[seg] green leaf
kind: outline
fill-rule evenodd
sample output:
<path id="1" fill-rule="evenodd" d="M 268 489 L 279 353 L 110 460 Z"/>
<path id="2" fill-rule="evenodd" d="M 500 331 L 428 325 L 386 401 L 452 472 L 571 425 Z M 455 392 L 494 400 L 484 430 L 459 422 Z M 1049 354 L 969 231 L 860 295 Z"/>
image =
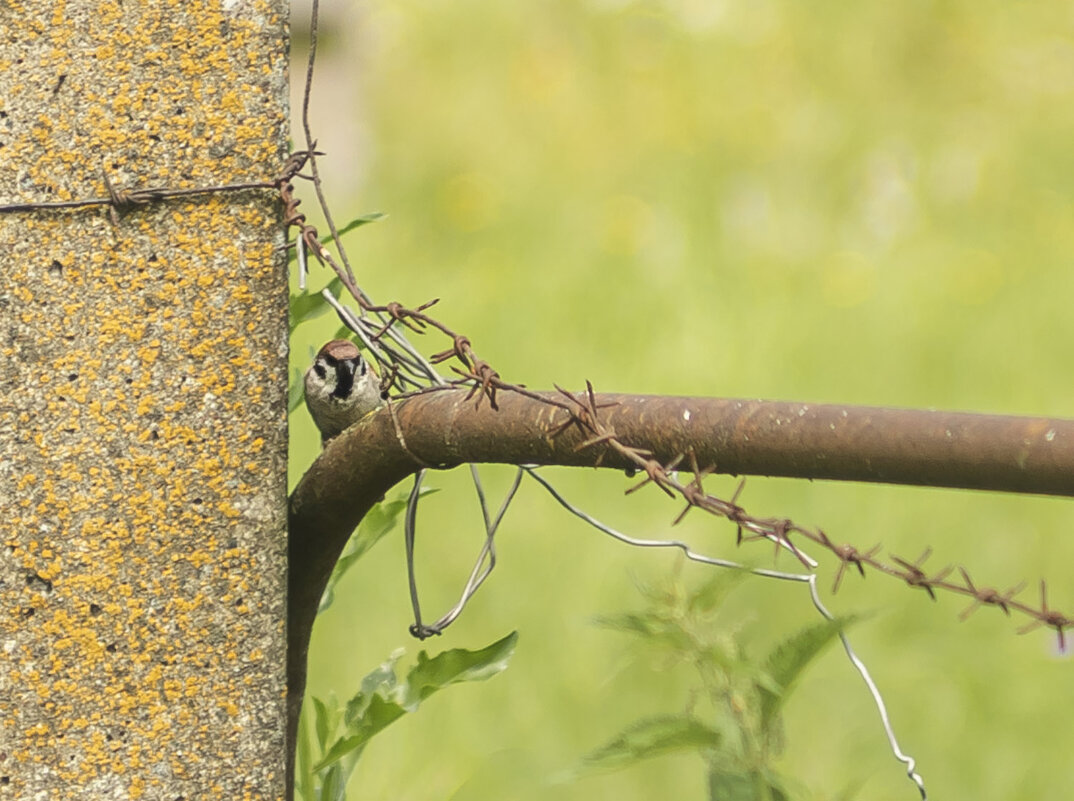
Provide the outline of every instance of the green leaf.
<path id="1" fill-rule="evenodd" d="M 350 755 L 358 755 L 371 738 L 404 715 L 415 711 L 421 702 L 440 689 L 454 683 L 485 680 L 505 669 L 517 643 L 518 633 L 514 632 L 481 650 L 451 649 L 431 659 L 422 650 L 415 665 L 402 683 L 397 683 L 394 667 L 401 653 L 401 649 L 363 680 L 361 689 L 348 704 L 344 719 L 349 734 L 337 740 L 314 769 L 319 771 Z"/>
<path id="2" fill-rule="evenodd" d="M 626 728 L 613 740 L 585 757 L 586 766 L 592 768 L 621 768 L 657 756 L 678 751 L 693 749 L 709 749 L 718 746 L 720 736 L 717 731 L 696 718 L 684 715 L 656 717 L 637 721 Z"/>
<path id="3" fill-rule="evenodd" d="M 687 600 L 687 607 L 691 612 L 704 613 L 711 612 L 719 606 L 735 588 L 752 575 L 746 567 L 739 569 L 722 569 L 714 572 L 703 582 L 699 588 L 689 593 Z"/>
<path id="4" fill-rule="evenodd" d="M 385 661 L 363 678 L 358 692 L 347 703 L 343 719 L 348 734 L 337 739 L 326 752 L 322 749 L 323 757 L 314 767 L 314 771 L 320 771 L 349 755 L 357 757 L 370 738 L 404 713 L 399 704 L 389 699 L 397 691 L 398 683 L 395 671 L 396 664 L 404 653 L 404 649 L 398 648 Z"/>
<path id="5" fill-rule="evenodd" d="M 315 714 L 315 731 L 319 749 L 323 754 L 330 737 L 334 734 L 339 722 L 339 713 L 338 702 L 333 693 L 327 703 L 318 697 L 312 697 Z"/>
<path id="6" fill-rule="evenodd" d="M 370 739 L 407 712 L 398 702 L 388 699 L 379 693 L 364 699 L 363 705 L 364 709 L 362 715 L 350 729 L 355 733 L 338 739 L 328 751 L 324 758 L 315 766 L 315 770 L 322 770 L 349 755 L 358 755 Z"/>
<path id="7" fill-rule="evenodd" d="M 302 323 L 315 318 L 332 309 L 320 292 L 291 295 L 289 303 L 290 315 L 289 329 L 292 333 Z M 326 286 L 335 296 L 339 296 L 343 287 L 341 280 L 337 275 Z"/>
<path id="8" fill-rule="evenodd" d="M 302 404 L 304 396 L 304 387 L 302 374 L 296 367 L 292 372 L 288 393 L 288 414 L 292 413 Z"/>
<path id="9" fill-rule="evenodd" d="M 313 773 L 311 767 L 312 757 L 310 753 L 309 732 L 309 715 L 308 708 L 304 706 L 300 715 L 295 770 L 295 795 L 305 801 L 315 801 L 313 783 Z"/>
<path id="10" fill-rule="evenodd" d="M 418 654 L 418 664 L 411 670 L 402 686 L 403 692 L 402 701 L 408 711 L 414 711 L 421 702 L 442 688 L 455 683 L 485 680 L 505 670 L 516 648 L 518 635 L 516 631 L 481 650 L 453 649 L 444 652 L 430 659 L 424 650 Z"/>
<path id="11" fill-rule="evenodd" d="M 323 612 L 334 602 L 334 590 L 337 583 L 357 561 L 385 536 L 394 529 L 407 505 L 407 499 L 395 499 L 390 501 L 383 501 L 373 506 L 363 519 L 345 547 L 334 568 L 321 599 L 318 614 Z M 421 497 L 437 492 L 436 488 L 422 488 Z"/>
<path id="12" fill-rule="evenodd" d="M 765 663 L 764 674 L 770 681 L 759 681 L 757 685 L 761 695 L 761 727 L 766 733 L 772 730 L 778 714 L 797 680 L 805 669 L 834 638 L 857 618 L 853 617 L 842 617 L 831 621 L 827 620 L 799 631 L 780 643 L 769 655 Z"/>
<path id="13" fill-rule="evenodd" d="M 696 643 L 688 631 L 684 628 L 681 620 L 670 616 L 664 611 L 660 611 L 633 613 L 631 612 L 599 616 L 593 620 L 596 625 L 633 634 L 643 639 L 655 642 L 676 652 L 691 653 L 696 650 Z"/>
<path id="14" fill-rule="evenodd" d="M 765 796 L 756 782 L 756 776 L 743 772 L 731 772 L 720 770 L 713 770 L 709 775 L 709 801 L 761 801 L 772 796 Z"/>
<path id="15" fill-rule="evenodd" d="M 608 614 L 598 616 L 593 619 L 595 625 L 614 630 L 637 634 L 643 637 L 651 637 L 664 628 L 666 624 L 663 618 L 656 613 L 648 612 L 639 613 L 627 612 L 625 613 Z"/>
<path id="16" fill-rule="evenodd" d="M 362 215 L 353 219 L 340 228 L 337 232 L 341 237 L 352 230 L 370 223 L 378 221 L 386 217 L 386 213 L 377 212 Z M 332 238 L 330 234 L 322 238 L 323 243 L 329 242 Z"/>
<path id="17" fill-rule="evenodd" d="M 332 766 L 325 774 L 322 779 L 319 797 L 319 801 L 344 801 L 346 793 L 346 778 L 343 774 L 342 767 L 338 764 Z"/>
<path id="18" fill-rule="evenodd" d="M 338 739 L 329 751 L 313 769 L 320 772 L 329 767 L 337 767 L 340 760 L 349 755 L 356 757 L 360 755 L 369 738 L 355 735 Z"/>
<path id="19" fill-rule="evenodd" d="M 397 648 L 392 653 L 383 663 L 364 677 L 361 683 L 359 691 L 348 701 L 344 715 L 344 724 L 349 731 L 353 731 L 357 723 L 366 712 L 373 698 L 378 694 L 386 696 L 393 692 L 398 684 L 395 668 L 396 664 L 406 651 L 402 648 Z"/>

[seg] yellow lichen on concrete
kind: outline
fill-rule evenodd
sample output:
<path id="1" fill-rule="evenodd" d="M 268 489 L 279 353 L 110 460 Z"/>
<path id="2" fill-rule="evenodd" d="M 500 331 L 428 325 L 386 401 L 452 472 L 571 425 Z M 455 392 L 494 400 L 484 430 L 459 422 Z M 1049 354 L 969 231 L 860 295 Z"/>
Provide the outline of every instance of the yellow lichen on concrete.
<path id="1" fill-rule="evenodd" d="M 103 209 L 0 216 L 0 248 L 7 258 L 0 277 L 0 737 L 0 797 L 95 798 L 276 798 L 283 794 L 284 481 L 286 288 L 280 262 L 278 205 L 267 191 L 156 203 L 120 212 L 117 225 Z M 270 179 L 282 161 L 285 136 L 285 6 L 278 2 L 42 2 L 13 3 L 0 19 L 3 146 L 0 151 L 0 203 L 104 196 L 104 173 L 117 188 L 200 185 Z"/>

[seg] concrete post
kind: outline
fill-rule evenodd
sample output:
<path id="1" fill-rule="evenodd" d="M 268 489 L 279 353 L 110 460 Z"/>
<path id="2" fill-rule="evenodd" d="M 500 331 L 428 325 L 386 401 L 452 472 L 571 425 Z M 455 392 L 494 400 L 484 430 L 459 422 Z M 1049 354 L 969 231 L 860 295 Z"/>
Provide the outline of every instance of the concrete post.
<path id="1" fill-rule="evenodd" d="M 278 202 L 268 189 L 153 202 L 117 212 L 102 207 L 0 214 L 0 799 L 278 799 L 284 796 L 286 352 L 286 283 Z M 287 126 L 287 5 L 281 0 L 67 0 L 0 1 L 0 204 L 106 196 L 105 176 L 117 190 L 272 180 L 285 157 Z"/>

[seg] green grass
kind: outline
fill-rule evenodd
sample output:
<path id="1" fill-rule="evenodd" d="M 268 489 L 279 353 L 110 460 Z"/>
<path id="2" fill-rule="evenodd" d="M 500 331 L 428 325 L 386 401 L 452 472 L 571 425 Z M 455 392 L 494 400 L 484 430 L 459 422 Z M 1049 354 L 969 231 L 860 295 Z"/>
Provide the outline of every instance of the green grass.
<path id="1" fill-rule="evenodd" d="M 330 166 L 337 221 L 378 210 L 391 216 L 347 237 L 361 283 L 377 298 L 414 304 L 440 296 L 438 312 L 507 378 L 536 387 L 593 383 L 599 390 L 778 398 L 1071 416 L 1074 349 L 1069 316 L 1074 276 L 1074 47 L 1055 6 L 999 3 L 719 3 L 700 0 L 515 2 L 369 2 L 338 24 L 318 69 L 314 127 Z M 504 522 L 498 571 L 433 649 L 481 646 L 517 628 L 522 636 L 511 668 L 487 684 L 452 688 L 370 744 L 351 786 L 356 799 L 551 799 L 705 797 L 702 763 L 694 757 L 672 757 L 562 785 L 547 782 L 628 724 L 680 700 L 688 678 L 639 658 L 591 618 L 637 606 L 636 586 L 671 569 L 673 557 L 629 550 L 574 522 L 530 484 Z M 1073 679 L 1045 633 L 1015 637 L 1016 625 L 989 609 L 958 625 L 959 600 L 926 596 L 873 575 L 848 578 L 832 605 L 838 612 L 877 611 L 851 633 L 886 696 L 898 732 L 936 797 L 1065 799 L 1068 783 L 1058 770 L 1074 745 L 1063 703 Z M 748 509 L 821 526 L 834 538 L 912 558 L 932 544 L 935 566 L 964 563 L 980 586 L 1049 579 L 1051 604 L 1070 610 L 1071 506 L 1065 501 L 944 491 L 755 479 L 742 497 Z M 789 747 L 781 768 L 823 797 L 863 780 L 862 799 L 916 798 L 891 757 L 863 686 L 834 648 L 808 673 L 787 711 Z M 353 569 L 314 635 L 310 687 L 347 697 L 358 679 L 410 638 L 401 536 L 392 536 Z M 429 614 L 452 603 L 480 543 L 480 516 L 464 475 L 450 474 L 422 511 L 420 572 Z M 556 481 L 571 498 L 633 534 L 665 533 L 678 508 L 658 495 L 621 497 L 626 479 L 593 471 L 560 471 Z M 803 589 L 756 582 L 742 591 L 742 613 L 769 625 L 772 642 L 814 620 Z M 733 530 L 693 515 L 684 531 L 711 553 L 733 554 Z M 292 483 L 318 450 L 312 426 L 301 409 L 292 416 Z M 329 316 L 300 330 L 293 348 L 296 367 L 337 327 Z"/>

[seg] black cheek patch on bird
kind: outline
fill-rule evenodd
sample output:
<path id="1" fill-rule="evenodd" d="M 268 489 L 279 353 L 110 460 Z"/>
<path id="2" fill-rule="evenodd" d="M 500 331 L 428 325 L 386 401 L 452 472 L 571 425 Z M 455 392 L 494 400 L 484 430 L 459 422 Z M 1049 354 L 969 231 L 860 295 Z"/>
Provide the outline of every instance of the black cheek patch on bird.
<path id="1" fill-rule="evenodd" d="M 337 378 L 336 385 L 331 394 L 334 397 L 341 399 L 347 399 L 351 394 L 353 386 L 354 374 L 356 365 L 355 361 L 349 360 L 342 360 L 337 365 L 336 370 Z"/>

